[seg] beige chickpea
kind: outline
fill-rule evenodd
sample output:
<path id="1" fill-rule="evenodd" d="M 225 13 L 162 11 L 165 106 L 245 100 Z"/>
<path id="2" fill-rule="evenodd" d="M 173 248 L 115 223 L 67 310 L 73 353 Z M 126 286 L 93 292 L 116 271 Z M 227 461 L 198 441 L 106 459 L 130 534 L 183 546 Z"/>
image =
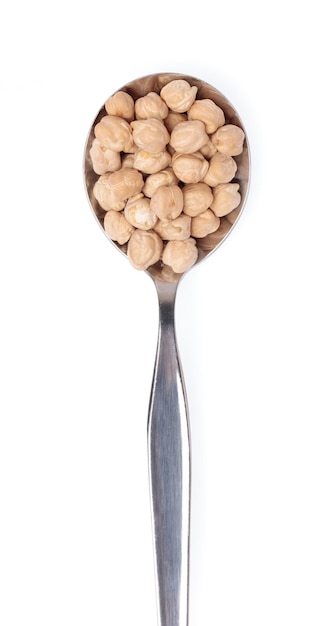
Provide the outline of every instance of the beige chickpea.
<path id="1" fill-rule="evenodd" d="M 185 79 L 177 79 L 171 81 L 160 90 L 160 95 L 170 109 L 175 112 L 184 113 L 189 109 L 195 100 L 198 89 L 196 86 L 191 86 Z"/>
<path id="2" fill-rule="evenodd" d="M 183 194 L 181 188 L 176 184 L 171 184 L 169 185 L 163 185 L 157 188 L 150 200 L 150 206 L 152 211 L 161 219 L 175 219 L 180 215 L 183 209 Z"/>
<path id="3" fill-rule="evenodd" d="M 124 211 L 125 217 L 130 224 L 135 227 L 144 230 L 151 230 L 156 223 L 158 219 L 155 213 L 151 209 L 150 204 L 150 200 L 141 193 L 128 199 L 125 206 Z"/>
<path id="4" fill-rule="evenodd" d="M 167 116 L 164 121 L 166 127 L 169 133 L 171 133 L 173 129 L 174 129 L 176 125 L 184 121 L 188 121 L 188 119 L 187 114 L 183 113 L 178 113 L 170 110 Z"/>
<path id="5" fill-rule="evenodd" d="M 134 154 L 130 153 L 126 153 L 121 156 L 121 168 L 133 168 L 134 164 Z"/>
<path id="6" fill-rule="evenodd" d="M 209 167 L 209 163 L 199 151 L 192 154 L 183 154 L 175 153 L 172 158 L 172 167 L 177 178 L 184 183 L 196 183 L 202 180 L 205 176 Z"/>
<path id="7" fill-rule="evenodd" d="M 231 156 L 236 156 L 242 153 L 245 136 L 244 131 L 239 127 L 235 125 L 231 124 L 226 125 L 221 127 L 212 135 L 211 139 L 214 144 L 219 152 L 226 155 Z"/>
<path id="8" fill-rule="evenodd" d="M 125 119 L 111 115 L 106 115 L 96 125 L 94 130 L 96 138 L 106 147 L 117 152 L 123 151 L 124 152 L 129 152 L 133 145 L 132 131 L 130 125 Z"/>
<path id="9" fill-rule="evenodd" d="M 210 206 L 212 210 L 218 217 L 222 217 L 230 213 L 239 205 L 241 200 L 241 196 L 239 192 L 239 183 L 222 183 L 213 188 L 213 200 Z"/>
<path id="10" fill-rule="evenodd" d="M 221 153 L 217 152 L 210 160 L 208 170 L 203 180 L 207 184 L 211 187 L 215 187 L 217 185 L 221 183 L 226 183 L 231 181 L 234 177 L 237 170 L 237 165 L 235 160 L 231 157 Z"/>
<path id="11" fill-rule="evenodd" d="M 220 224 L 220 219 L 213 213 L 211 209 L 207 209 L 195 217 L 191 219 L 191 237 L 201 238 L 206 236 L 214 232 L 219 228 Z"/>
<path id="12" fill-rule="evenodd" d="M 187 115 L 189 120 L 199 120 L 204 123 L 206 132 L 210 134 L 214 133 L 217 129 L 225 123 L 225 118 L 223 110 L 213 101 L 210 99 L 199 99 L 194 102 L 188 111 Z"/>
<path id="13" fill-rule="evenodd" d="M 232 225 L 234 224 L 240 214 L 241 208 L 239 205 L 238 207 L 233 210 L 225 216 L 226 220 Z"/>
<path id="14" fill-rule="evenodd" d="M 203 182 L 199 182 L 197 183 L 187 184 L 183 186 L 182 190 L 183 196 L 183 212 L 187 215 L 193 217 L 201 213 L 210 207 L 213 200 L 213 196 L 211 188 Z"/>
<path id="15" fill-rule="evenodd" d="M 154 231 L 158 233 L 163 240 L 182 240 L 186 239 L 190 237 L 191 218 L 183 213 L 175 219 L 171 220 L 159 220 L 154 227 Z"/>
<path id="16" fill-rule="evenodd" d="M 210 139 L 209 139 L 207 143 L 201 147 L 199 151 L 205 158 L 209 160 L 217 151 L 216 147 Z"/>
<path id="17" fill-rule="evenodd" d="M 144 182 L 141 172 L 134 169 L 125 168 L 113 173 L 107 173 L 100 176 L 93 188 L 93 194 L 102 208 L 106 211 L 113 209 L 119 211 L 123 209 L 128 198 L 141 192 Z"/>
<path id="18" fill-rule="evenodd" d="M 138 149 L 135 153 L 134 158 L 134 168 L 139 170 L 146 174 L 151 174 L 156 173 L 163 169 L 167 168 L 171 163 L 171 156 L 167 150 L 157 153 L 151 153 L 142 149 Z"/>
<path id="19" fill-rule="evenodd" d="M 181 122 L 175 126 L 171 133 L 170 140 L 170 144 L 176 152 L 183 154 L 188 154 L 196 152 L 209 141 L 209 137 L 205 131 L 205 127 L 202 121 L 196 120 Z"/>
<path id="20" fill-rule="evenodd" d="M 152 231 L 147 231 L 139 229 L 135 229 L 129 240 L 127 248 L 127 255 L 129 260 L 134 268 L 140 270 L 144 270 L 158 262 L 161 257 L 163 246 L 162 238 L 156 233 Z"/>
<path id="21" fill-rule="evenodd" d="M 108 99 L 105 103 L 105 109 L 109 115 L 117 116 L 125 119 L 129 122 L 134 119 L 134 101 L 131 95 L 127 93 L 122 91 L 118 91 L 110 97 Z"/>
<path id="22" fill-rule="evenodd" d="M 111 211 L 106 212 L 104 218 L 104 228 L 108 236 L 111 240 L 115 241 L 121 245 L 125 244 L 129 239 L 135 229 L 126 219 L 123 213 L 113 210 L 109 210 Z"/>
<path id="23" fill-rule="evenodd" d="M 102 209 L 106 211 L 113 210 L 120 211 L 124 208 L 125 204 L 125 200 L 116 197 L 115 193 L 113 191 L 113 187 L 110 182 L 110 173 L 108 172 L 99 177 L 99 178 L 94 185 L 93 190 L 93 195 Z"/>
<path id="24" fill-rule="evenodd" d="M 150 92 L 143 97 L 139 97 L 135 102 L 135 113 L 136 119 L 141 119 L 156 118 L 162 120 L 166 118 L 168 114 L 168 106 L 160 96 L 160 95 L 155 92 Z"/>
<path id="25" fill-rule="evenodd" d="M 162 259 L 164 263 L 172 268 L 175 273 L 182 273 L 186 271 L 196 263 L 198 256 L 198 252 L 195 239 L 191 237 L 182 241 L 168 241 L 165 247 L 162 255 Z"/>
<path id="26" fill-rule="evenodd" d="M 121 165 L 121 159 L 120 152 L 116 152 L 102 145 L 99 140 L 95 138 L 92 143 L 91 148 L 89 152 L 94 172 L 100 175 L 107 172 L 111 172 L 115 171 L 119 169 Z"/>
<path id="27" fill-rule="evenodd" d="M 150 198 L 152 197 L 157 188 L 163 185 L 169 185 L 176 182 L 177 184 L 178 180 L 172 168 L 169 167 L 156 173 L 150 175 L 146 178 L 143 190 L 144 195 Z"/>
<path id="28" fill-rule="evenodd" d="M 221 243 L 232 227 L 232 224 L 228 221 L 226 217 L 220 218 L 220 224 L 217 230 L 210 234 L 205 237 L 198 239 L 198 248 L 204 252 L 208 252 L 213 251 L 215 247 Z"/>
<path id="29" fill-rule="evenodd" d="M 153 153 L 159 153 L 164 150 L 170 138 L 168 131 L 164 124 L 161 120 L 154 118 L 149 118 L 144 120 L 136 120 L 130 123 L 133 133 L 133 140 L 137 147 L 143 150 Z"/>

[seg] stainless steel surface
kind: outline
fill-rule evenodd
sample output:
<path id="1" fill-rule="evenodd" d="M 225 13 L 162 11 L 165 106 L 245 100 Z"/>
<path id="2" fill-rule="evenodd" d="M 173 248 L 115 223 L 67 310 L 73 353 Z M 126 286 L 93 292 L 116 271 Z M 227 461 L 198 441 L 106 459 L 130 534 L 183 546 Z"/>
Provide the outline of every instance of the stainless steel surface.
<path id="1" fill-rule="evenodd" d="M 146 270 L 155 283 L 159 304 L 159 328 L 157 349 L 149 407 L 148 426 L 148 450 L 149 472 L 157 594 L 158 626 L 188 626 L 189 570 L 190 489 L 191 481 L 191 458 L 189 424 L 186 395 L 175 334 L 174 309 L 177 288 L 182 275 L 176 274 L 160 262 Z M 246 138 L 242 154 L 235 158 L 238 167 L 235 180 L 240 186 L 241 202 L 236 211 L 237 216 L 233 225 L 224 217 L 217 232 L 199 240 L 199 255 L 197 264 L 218 248 L 235 226 L 246 202 L 250 177 L 250 155 L 246 131 L 239 116 L 231 104 L 223 94 L 207 83 L 191 76 L 180 74 L 165 73 L 146 76 L 135 80 L 120 88 L 137 98 L 151 91 L 159 92 L 163 85 L 176 78 L 184 78 L 198 87 L 198 97 L 211 99 L 223 109 L 227 123 L 236 124 L 244 130 Z M 86 143 L 84 162 L 85 181 L 88 198 L 96 218 L 106 236 L 103 226 L 104 213 L 93 196 L 92 190 L 98 176 L 93 172 L 89 156 L 89 151 L 94 134 L 94 126 L 105 113 L 103 106 L 93 121 Z M 120 251 L 126 255 L 127 247 L 111 242 Z"/>
<path id="2" fill-rule="evenodd" d="M 177 348 L 174 319 L 174 311 L 177 283 L 167 283 L 155 281 L 159 302 L 159 330 L 148 423 L 148 445 L 150 488 L 151 493 L 156 579 L 158 603 L 158 622 L 160 626 L 181 626 L 188 623 L 189 558 L 190 498 L 190 442 L 188 412 L 182 372 Z"/>

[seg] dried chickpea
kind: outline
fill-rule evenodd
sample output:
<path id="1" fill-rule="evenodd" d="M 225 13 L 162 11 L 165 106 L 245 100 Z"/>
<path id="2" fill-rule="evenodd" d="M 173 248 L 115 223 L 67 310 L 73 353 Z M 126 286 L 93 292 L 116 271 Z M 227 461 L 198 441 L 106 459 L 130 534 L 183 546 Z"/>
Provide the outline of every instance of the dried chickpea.
<path id="1" fill-rule="evenodd" d="M 89 152 L 94 172 L 100 175 L 107 172 L 111 172 L 115 171 L 119 169 L 121 165 L 121 159 L 120 152 L 116 152 L 102 145 L 99 140 L 95 138 L 92 143 L 91 148 Z"/>
<path id="2" fill-rule="evenodd" d="M 149 118 L 144 120 L 136 120 L 130 123 L 133 133 L 133 140 L 137 147 L 143 150 L 153 153 L 159 153 L 163 151 L 169 141 L 170 137 L 166 127 L 161 120 L 154 118 Z"/>
<path id="3" fill-rule="evenodd" d="M 171 220 L 159 220 L 154 227 L 154 231 L 158 233 L 163 240 L 182 240 L 186 239 L 190 237 L 191 218 L 183 213 L 175 219 Z"/>
<path id="4" fill-rule="evenodd" d="M 221 127 L 212 135 L 211 139 L 214 144 L 219 152 L 226 155 L 231 156 L 235 156 L 239 155 L 243 151 L 243 147 L 245 136 L 244 131 L 239 127 L 235 125 L 231 124 L 226 125 Z"/>
<path id="5" fill-rule="evenodd" d="M 135 113 L 136 119 L 141 119 L 156 118 L 162 120 L 166 118 L 168 114 L 168 109 L 167 105 L 157 92 L 150 92 L 142 97 L 138 98 L 135 102 Z"/>
<path id="6" fill-rule="evenodd" d="M 218 217 L 222 217 L 230 213 L 239 205 L 241 200 L 241 196 L 239 192 L 239 183 L 222 183 L 213 188 L 213 200 L 210 206 L 212 210 Z"/>
<path id="7" fill-rule="evenodd" d="M 198 89 L 196 86 L 192 86 L 185 80 L 181 79 L 177 79 L 171 81 L 162 88 L 160 92 L 160 95 L 170 109 L 175 112 L 184 113 L 189 109 L 195 100 Z"/>
<path id="8" fill-rule="evenodd" d="M 150 204 L 150 200 L 141 193 L 128 199 L 124 211 L 125 217 L 130 224 L 136 228 L 139 228 L 143 230 L 151 230 L 156 223 L 158 219 L 155 213 L 151 209 Z"/>
<path id="9" fill-rule="evenodd" d="M 133 168 L 134 166 L 134 154 L 130 153 L 126 153 L 128 154 L 123 154 L 121 157 L 121 168 Z"/>
<path id="10" fill-rule="evenodd" d="M 129 152 L 133 145 L 132 131 L 128 122 L 124 119 L 116 116 L 106 115 L 101 120 L 95 127 L 95 136 L 101 143 L 103 145 L 117 152 L 123 151 L 124 152 Z"/>
<path id="11" fill-rule="evenodd" d="M 189 238 L 182 241 L 168 241 L 165 247 L 162 255 L 162 259 L 164 263 L 172 268 L 175 273 L 182 273 L 186 271 L 195 264 L 198 257 L 198 251 L 195 239 Z"/>
<path id="12" fill-rule="evenodd" d="M 129 240 L 127 248 L 127 253 L 129 260 L 134 268 L 140 270 L 145 270 L 152 265 L 159 261 L 162 253 L 163 245 L 161 237 L 156 233 L 152 231 L 147 231 L 139 229 L 135 229 Z"/>
<path id="13" fill-rule="evenodd" d="M 196 120 L 181 122 L 175 126 L 171 133 L 170 140 L 170 144 L 176 152 L 183 154 L 188 154 L 196 152 L 209 141 L 209 137 L 205 131 L 205 127 L 202 121 Z"/>
<path id="14" fill-rule="evenodd" d="M 235 160 L 231 157 L 221 153 L 217 152 L 210 160 L 208 170 L 206 174 L 203 179 L 205 183 L 209 185 L 210 187 L 214 187 L 219 184 L 229 182 L 233 179 L 237 170 L 237 164 Z"/>
<path id="15" fill-rule="evenodd" d="M 95 184 L 93 190 L 93 194 L 102 208 L 107 211 L 112 209 L 118 211 L 123 209 L 128 198 L 141 192 L 144 183 L 143 178 L 141 173 L 134 169 L 129 168 L 125 168 L 112 173 L 102 174 Z"/>
<path id="16" fill-rule="evenodd" d="M 125 200 L 120 198 L 116 198 L 111 184 L 109 178 L 111 174 L 107 172 L 99 177 L 99 178 L 94 185 L 93 190 L 93 195 L 102 209 L 106 211 L 113 210 L 120 211 L 124 208 L 125 204 Z"/>
<path id="17" fill-rule="evenodd" d="M 183 209 L 183 194 L 181 188 L 176 184 L 171 184 L 169 185 L 163 185 L 157 188 L 150 200 L 150 206 L 152 211 L 161 219 L 175 219 L 180 215 Z"/>
<path id="18" fill-rule="evenodd" d="M 172 158 L 172 167 L 177 178 L 184 183 L 196 183 L 202 180 L 205 176 L 209 167 L 209 163 L 199 151 L 192 154 L 183 154 L 175 153 Z"/>
<path id="19" fill-rule="evenodd" d="M 194 102 L 188 111 L 187 115 L 189 120 L 199 120 L 204 123 L 206 132 L 210 134 L 214 133 L 217 129 L 225 123 L 225 118 L 223 110 L 210 99 L 199 99 Z"/>
<path id="20" fill-rule="evenodd" d="M 109 115 L 117 116 L 125 119 L 129 122 L 134 119 L 134 101 L 131 95 L 127 93 L 122 91 L 118 91 L 108 99 L 105 103 L 105 109 Z"/>
<path id="21" fill-rule="evenodd" d="M 207 143 L 203 146 L 199 150 L 204 157 L 209 160 L 217 151 L 217 149 L 211 140 L 209 139 Z"/>
<path id="22" fill-rule="evenodd" d="M 118 212 L 114 210 L 109 210 L 111 211 L 106 212 L 104 218 L 104 228 L 106 232 L 110 239 L 117 242 L 121 245 L 125 244 L 129 239 L 135 229 L 126 219 L 122 212 Z"/>
<path id="23" fill-rule="evenodd" d="M 211 188 L 206 184 L 202 182 L 198 182 L 200 183 L 186 184 L 182 187 L 183 199 L 183 212 L 187 215 L 193 217 L 201 213 L 210 207 L 213 200 L 213 196 Z"/>
<path id="24" fill-rule="evenodd" d="M 172 168 L 168 167 L 169 168 L 164 169 L 159 172 L 150 175 L 146 178 L 143 190 L 144 195 L 150 198 L 152 197 L 157 188 L 163 185 L 169 185 L 173 183 L 178 183 L 178 180 Z"/>
<path id="25" fill-rule="evenodd" d="M 195 217 L 191 219 L 191 237 L 201 238 L 206 236 L 218 230 L 220 223 L 220 219 L 213 213 L 211 209 L 207 209 Z"/>
<path id="26" fill-rule="evenodd" d="M 227 221 L 231 224 L 233 225 L 238 217 L 240 213 L 240 207 L 238 206 L 237 208 L 233 210 L 225 216 Z"/>
<path id="27" fill-rule="evenodd" d="M 158 153 L 151 153 L 142 149 L 138 149 L 135 153 L 134 160 L 134 168 L 139 170 L 146 174 L 151 174 L 156 173 L 165 168 L 171 164 L 171 156 L 166 149 Z"/>
<path id="28" fill-rule="evenodd" d="M 164 121 L 166 127 L 169 133 L 171 133 L 174 127 L 179 123 L 184 121 L 188 121 L 188 119 L 187 114 L 170 111 Z"/>

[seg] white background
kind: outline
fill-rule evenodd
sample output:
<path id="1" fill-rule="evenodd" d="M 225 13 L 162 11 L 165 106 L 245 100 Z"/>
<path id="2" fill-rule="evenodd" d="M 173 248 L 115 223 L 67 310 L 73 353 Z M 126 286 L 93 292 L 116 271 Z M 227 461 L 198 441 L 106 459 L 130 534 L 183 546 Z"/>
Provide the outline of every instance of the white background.
<path id="1" fill-rule="evenodd" d="M 147 274 L 137 272 L 118 254 L 96 224 L 86 199 L 82 173 L 83 150 L 90 124 L 106 98 L 130 80 L 154 72 L 181 72 L 202 78 L 222 91 L 236 107 L 247 129 L 252 155 L 252 180 L 247 205 L 237 227 L 218 251 L 184 278 L 177 293 L 176 326 L 189 402 L 193 456 L 192 537 L 190 596 L 190 626 L 336 626 L 336 557 L 335 242 L 335 52 L 332 3 L 281 2 L 195 3 L 172 1 L 166 4 L 143 2 L 44 3 L 34 1 L 3 4 L 0 21 L 1 193 L 0 253 L 1 257 L 0 626 L 120 626 L 157 624 L 148 490 L 146 433 L 147 411 L 156 344 L 158 314 L 155 290 Z"/>

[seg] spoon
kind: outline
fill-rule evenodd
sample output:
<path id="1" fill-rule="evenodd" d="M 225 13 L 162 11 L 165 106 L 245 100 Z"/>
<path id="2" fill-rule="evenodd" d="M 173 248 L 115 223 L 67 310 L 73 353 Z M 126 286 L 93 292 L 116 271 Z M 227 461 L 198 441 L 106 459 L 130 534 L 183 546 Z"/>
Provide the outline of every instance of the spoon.
<path id="1" fill-rule="evenodd" d="M 158 298 L 159 312 L 159 323 L 157 347 L 149 406 L 148 423 L 147 427 L 149 476 L 157 598 L 158 626 L 188 626 L 189 587 L 190 513 L 191 479 L 191 456 L 189 419 L 186 393 L 176 338 L 174 312 L 178 285 L 187 272 L 177 274 L 167 266 L 159 262 L 145 270 L 154 282 Z M 218 248 L 232 230 L 242 212 L 247 197 L 250 175 L 250 155 L 245 129 L 236 111 L 224 95 L 203 80 L 183 74 L 164 73 L 145 76 L 128 83 L 117 91 L 126 91 L 135 99 L 151 92 L 160 93 L 161 88 L 172 80 L 183 79 L 198 87 L 197 98 L 211 98 L 225 113 L 225 123 L 235 124 L 244 130 L 245 138 L 242 154 L 234 157 L 237 164 L 237 171 L 233 182 L 238 182 L 241 199 L 239 206 L 232 212 L 230 220 L 225 217 L 220 219 L 220 226 L 217 231 L 198 240 L 199 254 L 197 264 Z M 93 187 L 98 177 L 93 170 L 89 152 L 94 136 L 94 127 L 106 113 L 103 105 L 91 126 L 85 147 L 84 170 L 87 195 L 95 217 L 102 229 L 104 213 L 93 194 Z M 126 255 L 127 247 L 112 241 L 116 248 Z"/>

